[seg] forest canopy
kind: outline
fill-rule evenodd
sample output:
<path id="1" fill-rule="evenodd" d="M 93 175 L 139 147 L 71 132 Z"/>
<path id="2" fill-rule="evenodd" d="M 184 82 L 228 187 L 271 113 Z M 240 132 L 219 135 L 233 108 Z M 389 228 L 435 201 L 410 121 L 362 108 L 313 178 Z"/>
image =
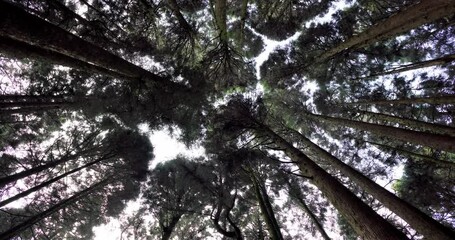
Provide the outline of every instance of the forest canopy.
<path id="1" fill-rule="evenodd" d="M 455 1 L 451 0 L 164 0 L 0 0 L 0 239 L 95 239 L 94 228 L 114 220 L 119 223 L 119 239 L 380 239 L 422 239 L 455 240 Z M 202 146 L 206 153 L 198 157 L 179 155 L 173 159 L 154 164 L 154 147 L 150 140 L 151 133 L 163 130 L 173 133 L 187 146 Z M 132 201 L 138 206 L 135 210 L 127 210 Z"/>

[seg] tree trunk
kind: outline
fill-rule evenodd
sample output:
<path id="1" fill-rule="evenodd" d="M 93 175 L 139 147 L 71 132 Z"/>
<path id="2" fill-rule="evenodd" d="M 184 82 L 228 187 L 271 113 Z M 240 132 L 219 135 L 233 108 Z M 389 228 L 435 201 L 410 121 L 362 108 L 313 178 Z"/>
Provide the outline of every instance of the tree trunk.
<path id="1" fill-rule="evenodd" d="M 46 218 L 56 212 L 74 203 L 91 193 L 98 188 L 103 186 L 107 184 L 111 181 L 113 181 L 109 178 L 107 178 L 75 194 L 69 198 L 61 201 L 53 206 L 42 212 L 35 215 L 35 216 L 31 217 L 18 225 L 15 226 L 0 234 L 0 240 L 7 240 L 11 239 L 38 222 Z"/>
<path id="2" fill-rule="evenodd" d="M 393 150 L 408 156 L 414 157 L 437 164 L 437 165 L 446 167 L 453 168 L 455 169 L 455 162 L 446 160 L 437 159 L 430 156 L 417 153 L 403 149 L 383 144 L 367 141 L 366 140 L 367 143 L 378 146 Z"/>
<path id="3" fill-rule="evenodd" d="M 87 62 L 82 61 L 57 52 L 35 46 L 19 41 L 5 37 L 0 36 L 0 51 L 6 55 L 11 58 L 24 59 L 24 58 L 41 60 L 48 63 L 61 65 L 66 66 L 88 72 L 91 72 L 101 74 L 115 78 L 128 80 L 132 81 L 136 81 L 138 79 L 123 74 L 100 67 Z"/>
<path id="4" fill-rule="evenodd" d="M 376 113 L 367 111 L 359 111 L 359 113 L 369 116 L 373 117 L 378 120 L 385 121 L 391 123 L 398 123 L 404 127 L 408 127 L 416 129 L 435 133 L 443 135 L 447 135 L 455 137 L 455 128 L 439 124 L 435 124 L 421 121 L 394 116 L 380 113 Z"/>
<path id="5" fill-rule="evenodd" d="M 43 108 L 44 107 L 38 108 L 34 108 L 36 107 L 29 108 L 25 107 L 14 109 L 1 109 L 0 114 L 0 116 L 8 116 L 14 114 L 29 114 L 47 111 L 52 110 L 61 109 L 60 106 L 50 106 Z"/>
<path id="6" fill-rule="evenodd" d="M 255 129 L 257 135 L 267 135 L 279 148 L 283 149 L 287 156 L 297 163 L 303 175 L 308 176 L 313 184 L 321 191 L 334 206 L 347 220 L 354 229 L 358 235 L 367 239 L 407 239 L 405 235 L 384 219 L 358 198 L 348 189 L 327 172 L 321 168 L 305 155 L 265 125 L 261 125 Z"/>
<path id="7" fill-rule="evenodd" d="M 358 79 L 370 78 L 387 75 L 405 72 L 408 71 L 423 68 L 434 66 L 443 65 L 451 62 L 455 60 L 455 54 L 449 54 L 451 55 L 447 55 L 440 58 L 424 61 L 414 63 L 397 67 L 390 70 L 385 71 L 381 73 L 378 73 L 372 74 L 368 76 L 361 77 Z"/>
<path id="8" fill-rule="evenodd" d="M 7 184 L 21 179 L 32 175 L 42 171 L 59 165 L 75 159 L 84 154 L 95 151 L 98 148 L 90 146 L 92 143 L 92 141 L 99 132 L 93 132 L 88 135 L 78 147 L 81 148 L 87 147 L 87 149 L 81 150 L 75 154 L 70 155 L 68 154 L 65 155 L 58 160 L 49 162 L 43 165 L 40 165 L 33 168 L 29 169 L 1 178 L 0 179 L 0 189 Z"/>
<path id="9" fill-rule="evenodd" d="M 126 76 L 129 78 L 135 78 L 137 81 L 146 80 L 158 83 L 162 85 L 168 85 L 174 83 L 166 79 L 141 68 L 109 52 L 98 46 L 84 40 L 38 17 L 32 15 L 20 8 L 4 1 L 0 1 L 0 36 L 9 38 L 42 48 L 63 54 L 70 57 Z"/>
<path id="10" fill-rule="evenodd" d="M 343 174 L 353 181 L 382 203 L 386 207 L 410 224 L 410 226 L 423 235 L 428 239 L 441 240 L 445 240 L 453 239 L 453 232 L 419 210 L 413 206 L 377 184 L 356 170 L 335 157 L 323 149 L 295 130 L 291 130 L 296 134 L 297 134 L 304 145 L 308 147 L 315 154 L 335 169 L 339 170 Z"/>
<path id="11" fill-rule="evenodd" d="M 0 109 L 6 109 L 15 107 L 22 108 L 20 107 L 25 107 L 30 109 L 32 108 L 36 108 L 40 109 L 43 108 L 56 107 L 60 108 L 67 107 L 73 104 L 74 103 L 68 102 L 40 102 L 32 101 L 34 102 L 27 101 L 29 102 L 22 101 L 18 101 L 16 102 L 0 102 Z"/>
<path id="12" fill-rule="evenodd" d="M 352 49 L 361 48 L 384 39 L 403 33 L 427 23 L 430 23 L 439 19 L 452 16 L 455 11 L 455 1 L 449 0 L 421 0 L 420 2 L 405 9 L 372 26 L 362 33 L 353 36 L 344 42 L 325 52 L 316 59 L 317 62 L 322 62 L 347 49 Z"/>
<path id="13" fill-rule="evenodd" d="M 27 196 L 30 194 L 50 185 L 55 182 L 63 178 L 79 171 L 95 164 L 107 159 L 108 158 L 100 158 L 96 160 L 86 164 L 80 167 L 78 167 L 63 174 L 59 175 L 59 176 L 44 182 L 38 185 L 27 190 L 17 194 L 11 197 L 0 202 L 0 207 L 4 206 L 10 203 Z"/>
<path id="14" fill-rule="evenodd" d="M 226 0 L 215 0 L 215 8 L 214 10 L 216 25 L 218 29 L 219 33 L 220 41 L 222 45 L 226 45 L 228 44 L 227 23 L 227 5 Z"/>
<path id="15" fill-rule="evenodd" d="M 197 34 L 196 33 L 192 27 L 184 17 L 180 10 L 180 8 L 176 0 L 168 0 L 168 6 L 174 14 L 178 21 L 181 28 L 182 28 L 194 39 L 195 39 Z"/>
<path id="16" fill-rule="evenodd" d="M 372 100 L 353 102 L 349 103 L 345 103 L 342 105 L 358 105 L 362 104 L 369 105 L 388 105 L 409 104 L 436 104 L 434 105 L 443 104 L 455 104 L 455 96 L 453 95 L 446 95 L 448 96 L 431 97 L 411 98 L 407 99 L 387 100 Z"/>
<path id="17" fill-rule="evenodd" d="M 375 124 L 345 119 L 312 114 L 310 113 L 305 113 L 308 117 L 316 121 L 321 121 L 332 124 L 338 126 L 344 126 L 353 128 L 374 133 L 381 136 L 392 138 L 406 142 L 409 142 L 421 145 L 428 146 L 433 148 L 455 153 L 455 137 L 448 136 L 431 133 L 415 131 L 411 130 Z"/>
<path id="18" fill-rule="evenodd" d="M 292 183 L 288 181 L 289 193 L 290 197 L 295 200 L 302 209 L 310 218 L 314 225 L 321 235 L 324 240 L 331 240 L 330 238 L 324 229 L 322 225 L 315 215 L 309 208 L 306 204 L 303 198 L 303 195 L 301 191 L 299 186 L 292 185 Z"/>
<path id="19" fill-rule="evenodd" d="M 281 240 L 283 239 L 278 223 L 276 219 L 266 191 L 263 185 L 262 184 L 257 178 L 254 173 L 250 172 L 250 177 L 253 183 L 253 185 L 262 215 L 267 225 L 269 232 L 271 236 L 271 239 L 276 240 Z"/>

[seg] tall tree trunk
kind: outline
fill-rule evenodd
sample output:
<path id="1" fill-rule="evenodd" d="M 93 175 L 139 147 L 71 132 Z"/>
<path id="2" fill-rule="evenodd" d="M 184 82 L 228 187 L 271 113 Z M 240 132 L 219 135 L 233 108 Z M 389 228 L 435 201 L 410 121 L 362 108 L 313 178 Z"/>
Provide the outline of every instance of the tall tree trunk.
<path id="1" fill-rule="evenodd" d="M 303 199 L 303 195 L 299 186 L 294 186 L 291 182 L 287 181 L 289 190 L 289 194 L 292 199 L 294 199 L 302 209 L 310 218 L 314 225 L 321 235 L 324 240 L 331 240 L 330 238 L 324 229 L 322 225 L 315 215 L 307 205 Z"/>
<path id="2" fill-rule="evenodd" d="M 29 169 L 1 178 L 0 179 L 0 188 L 4 187 L 7 184 L 21 179 L 32 175 L 42 171 L 59 165 L 75 159 L 84 154 L 95 151 L 98 148 L 90 146 L 93 140 L 99 132 L 96 131 L 89 134 L 79 145 L 80 148 L 88 147 L 87 148 L 79 151 L 75 154 L 67 154 L 62 157 L 58 160 L 49 162 L 45 164 Z"/>
<path id="3" fill-rule="evenodd" d="M 111 53 L 96 45 L 86 41 L 38 17 L 32 15 L 20 8 L 4 1 L 0 1 L 0 36 L 9 38 L 42 48 L 63 54 L 87 63 L 93 64 L 97 66 L 126 76 L 129 78 L 134 78 L 138 81 L 144 80 L 158 83 L 163 86 L 176 85 L 167 79 L 152 73 L 129 62 Z"/>
<path id="4" fill-rule="evenodd" d="M 34 107 L 30 108 L 25 107 L 13 109 L 1 109 L 0 114 L 0 116 L 8 116 L 14 114 L 29 114 L 42 112 L 52 110 L 61 109 L 61 107 L 59 106 L 50 106 L 43 108 L 44 107 L 38 108 Z"/>
<path id="5" fill-rule="evenodd" d="M 36 108 L 40 109 L 43 108 L 56 107 L 61 108 L 70 106 L 74 103 L 70 102 L 41 102 L 31 101 L 33 102 L 27 101 L 29 102 L 21 101 L 18 101 L 14 102 L 0 102 L 0 109 L 6 109 L 16 107 L 20 107 L 18 108 L 25 107 L 30 109 L 32 108 Z"/>
<path id="6" fill-rule="evenodd" d="M 395 147 L 384 144 L 368 141 L 366 141 L 367 143 L 381 147 L 382 147 L 396 151 L 403 154 L 423 160 L 431 162 L 437 164 L 437 165 L 446 167 L 453 168 L 455 169 L 455 162 L 446 160 L 437 159 L 430 156 L 417 153 L 400 148 Z"/>
<path id="7" fill-rule="evenodd" d="M 61 201 L 46 210 L 31 217 L 18 225 L 15 226 L 0 234 L 0 240 L 8 240 L 18 235 L 25 230 L 40 221 L 46 218 L 56 212 L 69 206 L 84 197 L 91 193 L 95 190 L 109 183 L 113 179 L 107 178 L 75 194 L 69 198 Z"/>
<path id="8" fill-rule="evenodd" d="M 249 172 L 252 181 L 261 212 L 266 223 L 270 234 L 273 240 L 282 240 L 283 238 L 277 221 L 273 210 L 269 200 L 268 195 L 264 187 L 257 177 L 253 172 Z"/>
<path id="9" fill-rule="evenodd" d="M 316 155 L 339 171 L 365 190 L 386 207 L 410 224 L 410 226 L 423 235 L 428 239 L 440 240 L 453 239 L 453 232 L 438 222 L 425 214 L 413 206 L 377 184 L 373 181 L 329 153 L 298 132 L 291 129 L 299 138 L 303 144 L 309 148 Z"/>
<path id="10" fill-rule="evenodd" d="M 449 0 L 421 0 L 420 2 L 407 8 L 372 26 L 365 31 L 348 39 L 344 42 L 325 52 L 316 59 L 317 62 L 322 62 L 347 49 L 352 49 L 361 48 L 384 39 L 403 33 L 427 23 L 430 23 L 434 21 L 445 17 L 449 17 L 453 15 L 455 11 L 455 1 Z"/>
<path id="11" fill-rule="evenodd" d="M 321 121 L 332 124 L 338 126 L 344 126 L 353 128 L 374 133 L 381 136 L 388 137 L 407 142 L 428 146 L 433 148 L 455 153 L 455 137 L 448 136 L 425 132 L 422 132 L 399 128 L 357 121 L 347 119 L 324 116 L 310 113 L 305 113 L 308 117 L 316 121 Z"/>
<path id="12" fill-rule="evenodd" d="M 215 0 L 214 12 L 215 16 L 216 25 L 218 29 L 219 33 L 220 41 L 222 45 L 226 45 L 226 47 L 228 43 L 227 24 L 227 5 L 226 0 Z"/>
<path id="13" fill-rule="evenodd" d="M 41 60 L 48 63 L 61 65 L 66 66 L 84 71 L 96 73 L 101 74 L 115 78 L 128 80 L 132 81 L 136 81 L 137 79 L 117 72 L 94 65 L 90 63 L 79 60 L 60 53 L 45 49 L 6 37 L 2 37 L 0 33 L 0 51 L 6 55 L 11 58 L 24 59 L 24 58 Z"/>
<path id="14" fill-rule="evenodd" d="M 429 67 L 434 66 L 442 65 L 455 61 L 455 54 L 450 54 L 439 58 L 418 62 L 406 65 L 404 65 L 385 71 L 380 73 L 376 73 L 366 76 L 358 78 L 355 80 L 360 79 L 371 78 L 381 76 L 393 74 L 400 73 L 412 70 Z"/>
<path id="15" fill-rule="evenodd" d="M 439 124 L 424 122 L 422 121 L 405 118 L 384 114 L 380 113 L 376 113 L 367 111 L 359 111 L 361 114 L 372 117 L 379 120 L 384 121 L 391 123 L 397 123 L 403 126 L 413 128 L 419 130 L 427 131 L 439 134 L 455 137 L 455 128 Z"/>
<path id="16" fill-rule="evenodd" d="M 168 0 L 168 6 L 174 14 L 178 21 L 181 28 L 182 28 L 194 39 L 195 39 L 197 34 L 191 25 L 190 25 L 181 12 L 180 8 L 176 0 Z"/>
<path id="17" fill-rule="evenodd" d="M 286 155 L 296 162 L 303 175 L 308 176 L 313 184 L 321 191 L 334 206 L 347 220 L 359 236 L 369 239 L 407 239 L 405 235 L 384 219 L 366 204 L 359 199 L 347 188 L 292 145 L 274 132 L 268 126 L 257 123 L 258 125 L 255 130 L 256 134 L 260 136 L 267 136 L 280 148 L 286 153 Z"/>
<path id="18" fill-rule="evenodd" d="M 0 207 L 4 206 L 10 203 L 27 196 L 32 193 L 42 189 L 63 178 L 79 171 L 93 165 L 98 163 L 106 159 L 108 159 L 103 157 L 79 167 L 73 169 L 52 179 L 51 179 L 40 184 L 27 190 L 17 194 L 11 197 L 0 202 Z"/>
<path id="19" fill-rule="evenodd" d="M 406 99 L 386 100 L 370 100 L 347 103 L 342 104 L 345 105 L 358 105 L 362 104 L 367 105 L 388 105 L 409 104 L 418 104 L 416 103 L 423 104 L 436 104 L 434 105 L 441 104 L 455 104 L 455 95 L 449 95 L 445 96 L 432 97 L 410 98 Z"/>

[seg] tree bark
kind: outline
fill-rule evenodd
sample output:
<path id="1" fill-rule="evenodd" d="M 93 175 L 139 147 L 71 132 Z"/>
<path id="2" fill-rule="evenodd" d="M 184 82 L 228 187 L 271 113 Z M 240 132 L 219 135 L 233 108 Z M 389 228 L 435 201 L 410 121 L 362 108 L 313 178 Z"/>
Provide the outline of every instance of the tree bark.
<path id="1" fill-rule="evenodd" d="M 408 239 L 405 235 L 384 219 L 358 198 L 348 189 L 327 172 L 321 168 L 305 155 L 289 143 L 266 126 L 258 123 L 259 125 L 255 130 L 256 134 L 268 136 L 279 148 L 283 149 L 287 156 L 297 163 L 303 175 L 308 176 L 313 184 L 321 190 L 321 191 L 334 206 L 347 220 L 354 229 L 358 235 L 367 239 Z"/>
<path id="2" fill-rule="evenodd" d="M 398 34 L 403 33 L 427 23 L 430 23 L 439 19 L 452 16 L 455 12 L 455 1 L 449 0 L 421 0 L 420 2 L 414 5 L 410 6 L 403 10 L 372 26 L 365 31 L 357 35 L 352 36 L 351 38 L 320 55 L 316 60 L 318 62 L 322 62 L 347 49 L 354 49 L 363 47 Z"/>
<path id="3" fill-rule="evenodd" d="M 362 104 L 369 105 L 388 105 L 409 104 L 436 104 L 434 105 L 441 104 L 455 104 L 455 96 L 453 95 L 449 95 L 445 96 L 431 97 L 411 98 L 407 99 L 385 100 L 373 100 L 361 101 L 342 104 L 345 105 L 358 105 Z"/>
<path id="4" fill-rule="evenodd" d="M 144 80 L 166 85 L 174 83 L 166 79 L 141 68 L 115 55 L 96 45 L 86 41 L 40 18 L 30 14 L 18 7 L 6 2 L 0 1 L 0 36 L 9 38 L 52 51 L 57 52 L 84 62 L 92 64 L 110 71 L 113 71 L 121 75 L 125 75 L 129 78 L 134 78 L 138 81 Z"/>
<path id="5" fill-rule="evenodd" d="M 384 121 L 391 123 L 398 123 L 404 127 L 408 127 L 416 129 L 435 133 L 443 135 L 447 135 L 455 137 L 455 128 L 439 124 L 430 123 L 421 121 L 389 115 L 380 113 L 376 113 L 367 111 L 359 111 L 359 113 L 372 117 L 379 120 Z"/>
<path id="6" fill-rule="evenodd" d="M 455 137 L 448 136 L 426 132 L 422 132 L 399 128 L 363 122 L 340 118 L 317 115 L 310 113 L 305 113 L 308 117 L 316 121 L 321 121 L 332 124 L 338 126 L 344 126 L 353 128 L 374 133 L 381 136 L 392 138 L 406 142 L 409 142 L 421 145 L 428 146 L 433 148 L 455 153 Z"/>
<path id="7" fill-rule="evenodd" d="M 227 14 L 226 9 L 227 11 L 227 5 L 226 0 L 215 0 L 215 8 L 214 10 L 216 25 L 218 29 L 219 33 L 220 41 L 222 45 L 226 45 L 226 47 L 228 43 L 227 24 Z"/>
<path id="8" fill-rule="evenodd" d="M 376 199 L 378 200 L 386 207 L 410 224 L 410 226 L 423 235 L 428 239 L 440 240 L 453 239 L 453 232 L 435 220 L 425 214 L 415 207 L 395 195 L 374 182 L 355 169 L 351 167 L 332 155 L 328 152 L 312 142 L 307 138 L 295 130 L 291 130 L 298 135 L 302 143 L 310 149 L 316 155 L 346 176 L 351 180 L 364 189 Z"/>
<path id="9" fill-rule="evenodd" d="M 98 188 L 108 184 L 111 179 L 107 178 L 75 194 L 69 198 L 61 201 L 53 206 L 42 212 L 35 215 L 35 216 L 31 217 L 18 225 L 15 226 L 0 234 L 0 240 L 8 240 L 18 235 L 25 230 L 40 221 L 46 218 L 56 212 L 64 208 L 69 206 L 84 197 L 91 193 Z"/>

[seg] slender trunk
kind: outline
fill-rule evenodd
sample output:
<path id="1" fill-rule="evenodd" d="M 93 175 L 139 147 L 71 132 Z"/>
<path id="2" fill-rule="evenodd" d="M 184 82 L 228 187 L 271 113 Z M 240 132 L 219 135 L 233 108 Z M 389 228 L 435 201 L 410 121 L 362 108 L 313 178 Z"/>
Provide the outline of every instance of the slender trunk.
<path id="1" fill-rule="evenodd" d="M 0 109 L 5 109 L 17 107 L 22 108 L 20 107 L 33 108 L 39 108 L 37 109 L 52 107 L 56 107 L 61 108 L 70 106 L 74 103 L 70 102 L 41 102 L 31 101 L 33 102 L 27 101 L 18 101 L 14 102 L 0 102 Z"/>
<path id="2" fill-rule="evenodd" d="M 391 123 L 398 123 L 404 127 L 408 127 L 420 130 L 427 131 L 439 134 L 455 137 L 455 128 L 439 124 L 430 123 L 421 121 L 389 115 L 380 113 L 376 113 L 367 111 L 359 111 L 359 113 L 372 117 L 379 120 L 384 121 Z"/>
<path id="3" fill-rule="evenodd" d="M 322 225 L 315 215 L 306 204 L 303 198 L 303 195 L 301 191 L 299 186 L 296 186 L 292 184 L 292 183 L 288 181 L 289 194 L 292 199 L 294 199 L 302 209 L 310 218 L 314 225 L 321 235 L 324 240 L 331 240 L 329 236 L 327 234 Z"/>
<path id="4" fill-rule="evenodd" d="M 410 226 L 423 235 L 428 239 L 441 240 L 448 239 L 453 239 L 453 232 L 419 210 L 413 206 L 377 184 L 355 169 L 346 164 L 323 149 L 298 132 L 294 130 L 292 131 L 298 135 L 302 143 L 318 156 L 346 176 L 351 180 L 364 189 L 376 199 L 378 200 L 386 207 L 410 224 Z"/>
<path id="5" fill-rule="evenodd" d="M 407 239 L 405 235 L 384 219 L 366 204 L 358 198 L 348 189 L 310 159 L 300 151 L 293 146 L 266 126 L 258 123 L 260 125 L 256 129 L 257 135 L 267 135 L 279 148 L 283 149 L 287 156 L 296 162 L 303 175 L 308 176 L 313 184 L 321 191 L 334 206 L 347 220 L 359 236 L 369 239 Z"/>
<path id="6" fill-rule="evenodd" d="M 98 46 L 84 40 L 79 37 L 40 18 L 32 15 L 22 9 L 7 2 L 0 1 L 0 36 L 6 37 L 55 52 L 57 52 L 84 62 L 92 64 L 110 71 L 118 72 L 118 74 L 125 75 L 129 78 L 135 78 L 139 81 L 142 79 L 167 85 L 173 83 L 160 76 L 156 75 L 125 60 L 109 52 Z"/>
<path id="7" fill-rule="evenodd" d="M 451 161 L 437 159 L 430 156 L 417 153 L 403 149 L 394 147 L 388 145 L 367 141 L 366 140 L 367 143 L 378 146 L 393 150 L 406 155 L 413 157 L 419 158 L 419 159 L 427 161 L 432 162 L 440 166 L 448 167 L 451 168 L 455 168 L 455 162 Z"/>
<path id="8" fill-rule="evenodd" d="M 107 158 L 100 158 L 96 160 L 79 167 L 76 168 L 47 181 L 44 182 L 38 185 L 27 190 L 17 194 L 7 199 L 0 202 L 0 207 L 4 206 L 10 203 L 27 196 L 32 193 L 44 188 L 59 180 L 88 167 L 100 162 L 106 159 Z"/>
<path id="9" fill-rule="evenodd" d="M 340 118 L 330 117 L 308 113 L 305 115 L 316 121 L 321 121 L 333 124 L 337 126 L 344 126 L 353 128 L 374 133 L 381 136 L 392 138 L 403 141 L 431 147 L 435 149 L 438 149 L 450 152 L 455 152 L 455 137 L 448 136 L 426 132 L 422 132 L 399 128 L 363 122 Z"/>
<path id="10" fill-rule="evenodd" d="M 75 159 L 81 154 L 77 154 L 75 155 L 69 155 L 65 156 L 60 159 L 59 160 L 50 162 L 43 165 L 40 165 L 36 167 L 17 173 L 1 178 L 0 179 L 0 188 L 4 187 L 5 185 L 10 183 L 21 179 L 51 168 Z"/>
<path id="11" fill-rule="evenodd" d="M 344 42 L 327 51 L 318 57 L 316 61 L 318 62 L 322 62 L 347 49 L 352 49 L 361 48 L 384 39 L 403 33 L 427 23 L 430 23 L 439 19 L 452 16 L 455 11 L 455 1 L 449 0 L 421 0 L 420 2 L 405 9 L 372 26 L 362 33 L 353 36 Z"/>
<path id="12" fill-rule="evenodd" d="M 32 59 L 36 59 L 41 60 L 48 63 L 61 65 L 66 66 L 84 71 L 97 73 L 115 78 L 128 80 L 132 81 L 136 81 L 138 79 L 123 74 L 100 67 L 68 56 L 63 54 L 46 49 L 41 48 L 37 46 L 30 45 L 26 43 L 5 37 L 0 36 L 0 52 L 5 53 L 9 58 L 26 59 L 24 58 Z"/>
<path id="13" fill-rule="evenodd" d="M 162 240 L 166 240 L 170 239 L 171 236 L 175 228 L 175 227 L 179 221 L 182 215 L 177 215 L 179 216 L 173 216 L 168 226 L 162 226 Z"/>
<path id="14" fill-rule="evenodd" d="M 3 102 L 14 101 L 12 102 L 29 101 L 41 102 L 45 101 L 49 102 L 52 101 L 57 102 L 61 102 L 65 100 L 66 99 L 62 96 L 56 96 L 36 95 L 26 95 L 10 94 L 6 94 L 4 95 L 0 95 L 0 103 Z"/>
<path id="15" fill-rule="evenodd" d="M 244 33 L 245 25 L 247 17 L 248 11 L 248 0 L 243 0 L 241 5 L 240 22 L 240 32 L 238 41 L 239 43 L 240 48 L 243 48 L 244 37 Z"/>
<path id="16" fill-rule="evenodd" d="M 436 104 L 434 105 L 443 104 L 455 104 L 455 96 L 453 95 L 448 95 L 446 96 L 431 97 L 411 98 L 407 99 L 385 100 L 372 100 L 353 102 L 349 103 L 345 103 L 342 105 L 357 105 L 361 104 L 370 105 L 388 105 L 409 104 Z"/>
<path id="17" fill-rule="evenodd" d="M 47 111 L 52 110 L 61 109 L 60 106 L 49 106 L 45 108 L 34 108 L 36 107 L 29 108 L 25 107 L 14 109 L 1 109 L 0 112 L 0 116 L 8 116 L 14 114 L 30 114 Z"/>
<path id="18" fill-rule="evenodd" d="M 107 178 L 93 185 L 88 188 L 83 190 L 64 200 L 63 200 L 44 211 L 35 215 L 35 216 L 31 217 L 18 225 L 15 226 L 0 234 L 0 240 L 6 240 L 11 239 L 30 227 L 39 222 L 43 220 L 54 213 L 71 205 L 78 201 L 82 198 L 93 192 L 94 190 L 107 184 L 113 180 Z"/>
<path id="19" fill-rule="evenodd" d="M 256 197 L 258 201 L 261 212 L 266 223 L 270 234 L 272 239 L 275 240 L 282 240 L 283 238 L 278 224 L 276 219 L 265 189 L 254 174 L 250 172 L 251 176 L 251 181 L 252 179 L 254 190 L 255 188 Z"/>
<path id="20" fill-rule="evenodd" d="M 455 60 L 455 54 L 449 54 L 451 55 L 447 55 L 440 58 L 423 61 L 410 64 L 397 67 L 387 71 L 381 73 L 377 73 L 370 75 L 362 77 L 359 78 L 363 79 L 366 78 L 370 78 L 387 75 L 405 72 L 408 71 L 423 68 L 434 66 L 443 65 L 451 62 Z"/>

